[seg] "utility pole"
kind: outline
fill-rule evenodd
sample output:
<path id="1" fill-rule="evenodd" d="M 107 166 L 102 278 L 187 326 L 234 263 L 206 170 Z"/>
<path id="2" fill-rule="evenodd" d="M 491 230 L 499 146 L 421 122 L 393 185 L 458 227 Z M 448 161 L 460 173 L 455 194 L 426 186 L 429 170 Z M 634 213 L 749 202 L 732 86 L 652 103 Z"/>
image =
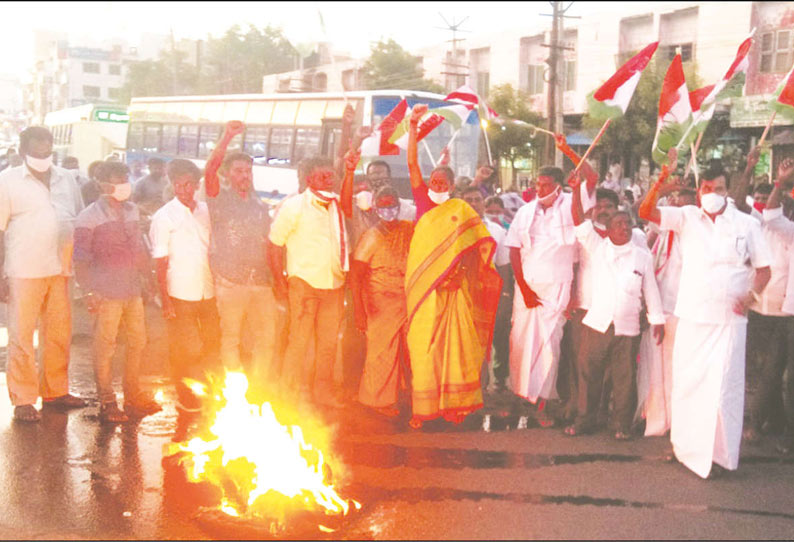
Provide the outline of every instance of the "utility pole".
<path id="1" fill-rule="evenodd" d="M 452 39 L 448 40 L 452 45 L 451 61 L 444 60 L 442 63 L 446 70 L 440 73 L 444 75 L 453 77 L 453 81 L 452 88 L 445 89 L 451 91 L 460 87 L 460 77 L 468 77 L 468 64 L 458 64 L 458 42 L 462 42 L 466 39 L 456 37 L 458 32 L 468 32 L 470 31 L 460 29 L 461 25 L 469 18 L 465 16 L 461 21 L 455 22 L 454 17 L 451 24 L 448 22 L 440 12 L 439 15 L 447 26 L 445 28 L 435 27 L 439 29 L 452 31 Z M 462 74 L 461 70 L 466 70 Z"/>
<path id="2" fill-rule="evenodd" d="M 574 50 L 562 42 L 564 36 L 563 21 L 564 17 L 575 18 L 579 17 L 566 16 L 565 12 L 572 6 L 573 2 L 569 2 L 567 6 L 563 8 L 563 1 L 555 0 L 549 2 L 552 8 L 552 25 L 549 45 L 542 45 L 549 48 L 550 52 L 547 62 L 549 66 L 549 76 L 548 80 L 549 86 L 547 105 L 548 129 L 555 133 L 563 133 L 563 104 L 564 82 L 565 75 L 563 50 Z M 545 161 L 559 167 L 563 166 L 563 155 L 554 145 L 547 145 Z M 550 14 L 540 14 L 546 16 Z"/>

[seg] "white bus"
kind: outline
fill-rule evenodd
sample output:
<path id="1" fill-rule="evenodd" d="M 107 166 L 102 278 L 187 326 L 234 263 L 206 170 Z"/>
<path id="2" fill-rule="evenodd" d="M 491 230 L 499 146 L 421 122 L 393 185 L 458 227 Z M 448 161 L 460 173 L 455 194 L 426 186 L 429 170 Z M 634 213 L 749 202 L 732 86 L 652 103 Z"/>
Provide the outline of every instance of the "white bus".
<path id="1" fill-rule="evenodd" d="M 225 125 L 229 120 L 242 120 L 246 126 L 245 132 L 230 144 L 230 149 L 239 148 L 254 158 L 254 186 L 259 195 L 266 198 L 277 198 L 298 191 L 296 165 L 303 158 L 317 155 L 333 157 L 341 131 L 342 114 L 346 103 L 353 105 L 356 112 L 355 126 L 368 125 L 376 126 L 404 97 L 410 106 L 416 103 L 427 103 L 432 108 L 450 104 L 443 101 L 443 95 L 417 91 L 395 90 L 380 90 L 339 93 L 262 94 L 133 98 L 128 109 L 130 118 L 126 155 L 128 165 L 155 156 L 167 160 L 177 157 L 191 159 L 202 169 Z M 454 139 L 451 149 L 451 165 L 458 176 L 474 177 L 480 145 L 480 124 L 475 110 Z M 452 128 L 445 121 L 420 143 L 419 158 L 423 172 L 428 173 L 453 134 Z M 378 158 L 390 164 L 395 187 L 403 197 L 411 197 L 405 154 L 402 150 L 399 156 L 362 156 L 362 165 Z"/>
<path id="2" fill-rule="evenodd" d="M 44 123 L 53 134 L 54 144 L 53 148 L 58 164 L 66 155 L 75 156 L 79 161 L 80 166 L 84 171 L 91 162 L 104 159 L 110 154 L 115 152 L 122 156 L 125 150 L 128 121 L 126 106 L 86 104 L 47 113 Z"/>

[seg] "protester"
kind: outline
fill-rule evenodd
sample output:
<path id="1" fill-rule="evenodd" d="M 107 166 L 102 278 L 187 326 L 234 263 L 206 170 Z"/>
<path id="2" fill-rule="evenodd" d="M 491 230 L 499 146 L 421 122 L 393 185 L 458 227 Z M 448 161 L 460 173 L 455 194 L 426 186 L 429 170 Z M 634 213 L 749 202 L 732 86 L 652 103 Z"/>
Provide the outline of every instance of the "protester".
<path id="1" fill-rule="evenodd" d="M 771 256 L 757 221 L 729 206 L 727 200 L 727 181 L 723 171 L 712 165 L 701 177 L 699 190 L 700 208 L 691 206 L 658 208 L 656 204 L 662 183 L 657 181 L 649 191 L 640 207 L 640 217 L 680 236 L 682 259 L 681 278 L 675 313 L 679 319 L 673 354 L 673 373 L 671 439 L 675 457 L 702 478 L 707 478 L 717 464 L 716 471 L 737 469 L 743 422 L 745 345 L 747 326 L 746 310 L 753 299 L 761 294 L 770 277 Z M 674 167 L 677 155 L 674 148 L 668 157 Z M 755 274 L 751 285 L 751 275 L 754 268 Z"/>
<path id="2" fill-rule="evenodd" d="M 489 196 L 485 201 L 485 212 L 484 217 L 492 222 L 501 226 L 506 231 L 510 225 L 506 218 L 506 211 L 504 201 L 498 196 Z"/>
<path id="3" fill-rule="evenodd" d="M 89 182 L 89 179 L 81 174 L 79 168 L 79 163 L 77 158 L 73 156 L 66 156 L 62 161 L 62 167 L 67 170 L 71 172 L 78 184 L 81 188 L 87 183 Z"/>
<path id="4" fill-rule="evenodd" d="M 476 212 L 462 200 L 448 198 L 454 178 L 452 171 L 445 165 L 432 170 L 428 186 L 423 181 L 417 154 L 417 135 L 419 118 L 428 110 L 426 105 L 419 104 L 414 107 L 410 118 L 407 157 L 412 189 L 417 208 L 417 222 L 409 250 L 405 282 L 408 320 L 408 346 L 410 354 L 412 378 L 412 410 L 411 427 L 419 428 L 425 420 L 441 417 L 458 424 L 470 413 L 483 406 L 479 372 L 490 348 L 501 283 L 492 261 L 497 245 Z"/>
<path id="5" fill-rule="evenodd" d="M 87 167 L 87 173 L 88 179 L 80 188 L 83 201 L 87 206 L 95 202 L 102 194 L 98 179 L 99 171 L 104 163 L 103 161 L 94 161 Z"/>
<path id="6" fill-rule="evenodd" d="M 605 369 L 610 370 L 614 400 L 614 439 L 627 440 L 630 436 L 635 386 L 635 357 L 633 353 L 633 338 L 640 335 L 640 313 L 644 302 L 647 307 L 648 320 L 654 327 L 654 334 L 660 344 L 663 337 L 664 316 L 650 254 L 646 247 L 632 243 L 632 223 L 630 215 L 623 211 L 614 212 L 607 223 L 607 238 L 597 232 L 592 221 L 585 221 L 579 187 L 574 183 L 572 212 L 577 237 L 590 260 L 592 268 L 592 295 L 589 308 L 583 319 L 577 358 L 578 380 L 578 410 L 576 422 L 564 430 L 567 435 L 574 436 L 595 431 L 597 411 L 601 400 Z"/>
<path id="7" fill-rule="evenodd" d="M 168 184 L 168 180 L 165 175 L 166 167 L 165 162 L 159 158 L 153 157 L 148 160 L 149 173 L 137 181 L 134 186 L 132 199 L 136 203 L 144 214 L 151 215 L 156 211 L 167 201 L 164 197 L 164 192 Z"/>
<path id="8" fill-rule="evenodd" d="M 53 165 L 53 136 L 45 127 L 33 126 L 20 133 L 19 153 L 25 165 L 7 168 L 0 175 L 0 256 L 3 260 L 3 275 L 0 279 L 0 300 L 8 303 L 8 325 L 9 339 L 6 372 L 7 384 L 16 420 L 36 423 L 42 416 L 34 405 L 40 395 L 45 407 L 76 408 L 85 406 L 84 400 L 69 393 L 68 371 L 71 339 L 71 308 L 68 291 L 68 282 L 71 272 L 74 221 L 83 208 L 79 187 L 70 173 Z M 41 366 L 37 370 L 36 355 L 33 339 L 37 324 L 43 344 Z"/>
<path id="9" fill-rule="evenodd" d="M 184 379 L 200 381 L 207 381 L 206 373 L 216 370 L 220 334 L 218 313 L 214 296 L 214 288 L 208 255 L 210 236 L 210 218 L 207 203 L 196 202 L 195 195 L 202 174 L 193 162 L 185 159 L 175 159 L 168 163 L 168 174 L 176 196 L 152 215 L 149 235 L 155 262 L 163 315 L 167 324 L 171 369 L 178 400 L 178 408 L 185 413 L 196 413 L 200 408 L 200 400 Z"/>
<path id="10" fill-rule="evenodd" d="M 337 185 L 332 161 L 324 158 L 315 158 L 306 163 L 308 188 L 298 195 L 284 200 L 272 224 L 269 236 L 269 260 L 274 282 L 274 292 L 277 298 L 288 302 L 290 318 L 289 339 L 283 361 L 282 380 L 286 392 L 293 395 L 300 394 L 300 402 L 307 403 L 314 400 L 325 406 L 336 407 L 342 406 L 334 394 L 333 373 L 338 338 L 343 315 L 344 287 L 346 274 L 349 269 L 349 242 L 344 217 L 352 217 L 352 184 L 359 153 L 350 153 L 345 161 L 345 177 L 342 183 L 341 197 L 334 192 Z M 303 366 L 310 341 L 315 343 L 315 357 Z"/>
<path id="11" fill-rule="evenodd" d="M 104 194 L 81 212 L 76 221 L 74 258 L 76 279 L 86 293 L 86 301 L 89 312 L 96 315 L 94 330 L 94 365 L 97 393 L 100 403 L 99 417 L 102 422 L 121 423 L 128 421 L 129 417 L 140 418 L 160 410 L 160 405 L 141 391 L 139 380 L 142 356 L 146 343 L 146 333 L 142 289 L 148 285 L 149 258 L 142 241 L 137 207 L 128 200 L 132 190 L 126 165 L 111 161 L 102 168 L 99 179 Z M 112 363 L 119 327 L 123 323 L 126 335 L 126 357 L 123 374 L 124 412 L 119 409 L 112 383 Z"/>
<path id="12" fill-rule="evenodd" d="M 563 173 L 559 168 L 547 166 L 540 169 L 537 181 L 537 198 L 519 209 L 508 231 L 506 244 L 510 249 L 510 257 L 519 295 L 514 296 L 510 350 L 510 378 L 512 391 L 537 406 L 537 418 L 543 427 L 552 427 L 555 422 L 545 410 L 545 400 L 557 398 L 556 382 L 565 314 L 571 293 L 576 240 L 571 210 L 571 195 L 562 191 Z M 582 167 L 588 181 L 576 189 L 586 190 L 586 210 L 591 209 L 597 175 L 586 162 Z M 563 136 L 557 136 L 557 146 L 577 163 L 579 159 L 567 145 Z"/>
<path id="13" fill-rule="evenodd" d="M 365 232 L 356 246 L 351 267 L 350 282 L 354 303 L 356 327 L 366 335 L 366 357 L 358 395 L 359 402 L 375 409 L 381 414 L 391 417 L 398 415 L 397 403 L 399 389 L 407 379 L 408 352 L 406 343 L 407 323 L 405 292 L 404 288 L 407 256 L 414 227 L 412 223 L 398 219 L 400 202 L 396 190 L 385 185 L 375 194 L 375 210 L 380 220 L 377 224 Z"/>

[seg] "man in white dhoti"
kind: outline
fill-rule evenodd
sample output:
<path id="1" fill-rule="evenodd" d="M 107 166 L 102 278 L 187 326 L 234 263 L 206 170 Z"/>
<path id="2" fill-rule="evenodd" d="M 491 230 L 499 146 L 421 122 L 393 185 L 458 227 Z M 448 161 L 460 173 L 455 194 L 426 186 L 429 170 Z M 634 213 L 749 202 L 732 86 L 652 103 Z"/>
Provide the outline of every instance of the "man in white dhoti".
<path id="1" fill-rule="evenodd" d="M 534 404 L 538 403 L 539 420 L 544 427 L 552 426 L 553 422 L 543 411 L 544 399 L 557 399 L 556 378 L 566 309 L 569 303 L 576 240 L 571 212 L 571 195 L 562 192 L 563 172 L 557 167 L 545 167 L 540 170 L 537 182 L 538 197 L 518 210 L 508 232 L 505 245 L 510 247 L 510 258 L 516 280 L 516 293 L 513 304 L 512 327 L 510 338 L 510 384 L 513 392 Z M 588 175 L 588 182 L 582 186 L 585 211 L 593 206 L 596 176 Z"/>
<path id="2" fill-rule="evenodd" d="M 672 231 L 659 231 L 655 236 L 652 250 L 655 274 L 660 291 L 665 319 L 664 330 L 664 338 L 661 344 L 654 338 L 650 328 L 645 330 L 642 336 L 639 353 L 638 382 L 638 414 L 646 419 L 644 436 L 663 436 L 670 430 L 671 416 L 672 372 L 672 357 L 678 318 L 673 314 L 678 293 L 681 271 L 681 248 L 679 235 Z M 671 197 L 670 204 L 675 207 L 697 204 L 696 194 L 694 190 L 670 185 L 665 185 L 680 189 L 675 197 Z M 662 176 L 666 177 L 667 170 L 663 168 Z"/>
<path id="3" fill-rule="evenodd" d="M 738 466 L 744 407 L 744 377 L 747 310 L 752 300 L 760 296 L 770 277 L 771 257 L 757 220 L 728 205 L 725 173 L 713 166 L 702 175 L 699 190 L 700 208 L 692 206 L 658 208 L 656 204 L 663 183 L 656 182 L 639 208 L 640 217 L 680 236 L 682 259 L 681 280 L 674 314 L 679 318 L 673 354 L 673 372 L 671 438 L 674 454 L 681 463 L 703 478 L 708 477 L 715 463 L 719 469 L 735 470 Z"/>

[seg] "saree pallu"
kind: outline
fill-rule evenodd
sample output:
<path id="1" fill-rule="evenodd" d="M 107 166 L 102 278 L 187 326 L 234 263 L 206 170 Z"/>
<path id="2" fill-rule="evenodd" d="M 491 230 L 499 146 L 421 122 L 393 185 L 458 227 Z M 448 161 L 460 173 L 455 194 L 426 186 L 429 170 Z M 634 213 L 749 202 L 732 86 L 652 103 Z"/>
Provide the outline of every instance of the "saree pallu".
<path id="1" fill-rule="evenodd" d="M 441 416 L 458 421 L 483 405 L 480 378 L 482 364 L 490 353 L 495 317 L 501 290 L 502 281 L 492 262 L 496 244 L 476 212 L 463 200 L 453 199 L 426 212 L 416 225 L 409 252 L 406 276 L 408 327 L 407 339 L 412 373 L 412 399 L 413 417 L 427 421 Z M 458 287 L 450 287 L 449 282 L 454 275 L 461 279 Z"/>

